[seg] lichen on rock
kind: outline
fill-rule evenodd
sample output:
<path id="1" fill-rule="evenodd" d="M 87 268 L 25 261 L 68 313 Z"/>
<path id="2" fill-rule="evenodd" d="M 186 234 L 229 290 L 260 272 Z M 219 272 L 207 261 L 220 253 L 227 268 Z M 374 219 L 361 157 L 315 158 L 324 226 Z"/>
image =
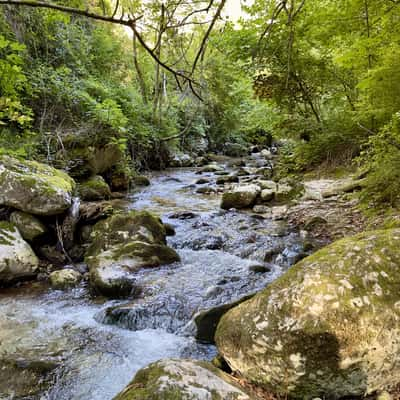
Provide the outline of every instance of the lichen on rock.
<path id="1" fill-rule="evenodd" d="M 123 297 L 128 295 L 136 289 L 136 282 L 133 274 L 142 268 L 154 267 L 179 261 L 179 256 L 174 250 L 166 245 L 166 229 L 159 218 L 147 212 L 130 211 L 123 213 L 116 214 L 96 224 L 91 234 L 92 242 L 86 253 L 86 261 L 89 267 L 91 285 L 96 292 L 111 297 Z"/>
<path id="2" fill-rule="evenodd" d="M 70 268 L 65 268 L 65 269 L 54 271 L 50 274 L 50 282 L 52 287 L 56 289 L 65 289 L 76 286 L 82 279 L 82 275 L 77 271 Z"/>
<path id="3" fill-rule="evenodd" d="M 303 260 L 252 299 L 234 308 L 223 316 L 217 329 L 216 340 L 219 351 L 233 370 L 238 371 L 249 381 L 279 393 L 302 399 L 317 397 L 339 398 L 343 396 L 361 395 L 389 388 L 400 381 L 400 281 L 399 277 L 400 257 L 400 228 L 381 231 L 372 231 L 338 241 Z"/>
<path id="4" fill-rule="evenodd" d="M 103 178 L 99 174 L 91 177 L 83 182 L 79 184 L 79 194 L 81 199 L 85 201 L 92 201 L 108 199 L 111 197 L 111 192 L 110 188 Z"/>
<path id="5" fill-rule="evenodd" d="M 43 235 L 47 232 L 46 226 L 38 219 L 34 216 L 30 214 L 20 211 L 14 211 L 10 216 L 10 220 L 17 228 L 21 234 L 24 239 L 28 241 L 32 241 L 39 237 Z"/>
<path id="6" fill-rule="evenodd" d="M 0 285 L 7 285 L 23 279 L 31 278 L 35 276 L 39 265 L 39 261 L 29 244 L 23 240 L 19 231 L 13 224 L 4 221 L 0 221 Z"/>
<path id="7" fill-rule="evenodd" d="M 138 372 L 132 382 L 120 393 L 113 400 L 154 400 L 158 399 L 169 400 L 253 400 L 250 396 L 237 386 L 229 376 L 216 368 L 211 364 L 206 362 L 187 360 L 166 359 L 153 363 Z"/>
<path id="8" fill-rule="evenodd" d="M 74 180 L 65 173 L 50 166 L 33 161 L 21 161 L 8 156 L 0 156 L 0 205 L 6 205 L 31 214 L 44 215 L 54 215 L 62 213 L 70 207 L 72 202 L 72 197 L 75 186 Z"/>

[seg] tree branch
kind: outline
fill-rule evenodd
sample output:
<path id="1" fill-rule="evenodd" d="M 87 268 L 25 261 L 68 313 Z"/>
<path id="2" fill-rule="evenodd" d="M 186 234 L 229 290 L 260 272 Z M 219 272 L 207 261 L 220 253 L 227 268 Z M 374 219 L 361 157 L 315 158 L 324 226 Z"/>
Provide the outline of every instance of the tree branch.
<path id="1" fill-rule="evenodd" d="M 113 16 L 108 16 L 96 14 L 88 11 L 79 9 L 46 2 L 41 1 L 23 0 L 0 0 L 0 5 L 4 5 L 25 6 L 37 8 L 44 8 L 51 9 L 71 14 L 80 15 L 89 18 L 102 21 L 126 26 L 130 26 L 132 21 L 128 20 L 118 19 Z"/>
<path id="2" fill-rule="evenodd" d="M 205 48 L 206 43 L 216 22 L 219 17 L 226 2 L 226 0 L 221 0 L 221 2 L 218 7 L 216 12 L 211 22 L 205 35 L 204 36 L 199 49 L 197 53 L 194 61 L 192 67 L 192 74 L 195 70 L 198 62 Z"/>
<path id="3" fill-rule="evenodd" d="M 171 136 L 159 139 L 161 143 L 162 142 L 170 141 L 176 139 L 177 139 L 185 135 L 191 128 L 195 120 L 198 113 L 197 110 L 198 112 L 199 106 L 196 111 L 193 114 L 191 118 L 188 122 L 184 129 L 179 133 Z"/>
<path id="4" fill-rule="evenodd" d="M 174 75 L 179 87 L 181 86 L 178 78 L 181 78 L 188 82 L 195 96 L 201 100 L 201 98 L 194 89 L 194 85 L 198 85 L 190 76 L 175 70 L 162 61 L 149 46 L 138 31 L 136 27 L 136 22 L 143 17 L 142 16 L 125 19 L 123 10 L 119 19 L 115 17 L 119 3 L 119 0 L 112 16 L 101 15 L 84 10 L 41 1 L 25 0 L 0 0 L 0 5 L 26 6 L 29 7 L 50 9 L 74 15 L 78 15 L 96 20 L 129 27 L 133 32 L 140 44 L 144 49 L 153 59 L 157 63 L 163 68 Z M 222 7 L 226 0 L 222 0 L 221 4 L 214 19 L 211 24 L 211 29 L 209 28 L 203 42 L 204 43 L 209 35 L 217 17 L 222 9 Z M 201 47 L 192 69 L 193 74 L 199 55 L 203 49 Z"/>

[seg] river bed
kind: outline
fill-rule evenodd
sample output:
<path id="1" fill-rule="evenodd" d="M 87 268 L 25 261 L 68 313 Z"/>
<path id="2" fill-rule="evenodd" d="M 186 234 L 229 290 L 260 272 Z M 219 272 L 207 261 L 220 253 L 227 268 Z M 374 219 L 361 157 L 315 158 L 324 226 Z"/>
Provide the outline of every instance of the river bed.
<path id="1" fill-rule="evenodd" d="M 109 400 L 126 386 L 137 370 L 155 360 L 171 357 L 183 357 L 210 359 L 216 354 L 213 345 L 197 343 L 194 338 L 195 330 L 192 319 L 196 312 L 240 299 L 263 288 L 291 265 L 302 250 L 301 241 L 297 234 L 289 232 L 283 222 L 249 212 L 223 211 L 219 209 L 220 195 L 216 193 L 209 195 L 196 193 L 197 169 L 179 169 L 152 174 L 150 186 L 129 195 L 129 208 L 153 211 L 175 227 L 176 235 L 169 238 L 169 245 L 177 249 L 182 261 L 169 266 L 139 272 L 137 279 L 141 282 L 143 295 L 133 302 L 91 298 L 85 283 L 71 291 L 58 291 L 49 288 L 46 283 L 34 283 L 3 291 L 0 295 L 0 354 L 2 358 L 12 360 L 22 375 L 25 367 L 39 364 L 52 370 L 50 389 L 33 391 L 29 397 L 19 397 L 8 390 L 6 382 L 0 383 L 0 399 L 97 400 Z M 267 263 L 265 254 L 274 249 L 275 257 Z M 215 188 L 213 172 L 201 176 L 208 177 Z"/>

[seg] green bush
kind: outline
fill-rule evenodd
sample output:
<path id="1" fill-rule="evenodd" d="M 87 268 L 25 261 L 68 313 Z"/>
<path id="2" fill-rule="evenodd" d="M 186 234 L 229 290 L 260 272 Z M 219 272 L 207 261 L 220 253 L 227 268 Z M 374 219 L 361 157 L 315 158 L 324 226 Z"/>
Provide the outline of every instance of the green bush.
<path id="1" fill-rule="evenodd" d="M 391 122 L 381 129 L 378 134 L 371 137 L 369 141 L 367 149 L 362 153 L 361 160 L 364 166 L 369 172 L 366 179 L 366 184 L 362 194 L 362 198 L 364 203 L 377 205 L 388 204 L 395 206 L 399 206 L 400 194 L 400 111 L 393 116 Z"/>

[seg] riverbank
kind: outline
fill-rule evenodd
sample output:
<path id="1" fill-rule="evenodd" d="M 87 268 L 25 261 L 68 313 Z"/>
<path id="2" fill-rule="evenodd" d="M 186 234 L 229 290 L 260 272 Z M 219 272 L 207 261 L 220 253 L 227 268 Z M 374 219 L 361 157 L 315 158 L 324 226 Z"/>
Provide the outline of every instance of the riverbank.
<path id="1" fill-rule="evenodd" d="M 268 219 L 247 211 L 224 211 L 219 208 L 222 187 L 214 182 L 221 176 L 212 172 L 198 173 L 201 168 L 184 168 L 149 174 L 151 185 L 136 189 L 118 206 L 123 210 L 146 210 L 161 216 L 164 222 L 173 226 L 176 235 L 169 237 L 168 244 L 178 252 L 182 261 L 168 266 L 139 272 L 134 276 L 141 282 L 142 294 L 136 299 L 109 300 L 91 296 L 86 278 L 69 290 L 55 290 L 46 282 L 20 283 L 18 287 L 1 290 L 1 312 L 2 338 L 0 347 L 2 356 L 2 381 L 5 385 L 0 391 L 5 398 L 14 392 L 15 398 L 26 396 L 37 398 L 44 395 L 51 399 L 110 399 L 126 385 L 137 370 L 158 359 L 169 357 L 211 359 L 216 353 L 212 344 L 198 344 L 194 338 L 196 331 L 192 319 L 196 312 L 237 300 L 261 289 L 287 269 L 301 250 L 301 238 L 287 228 L 283 221 Z M 208 194 L 198 193 L 199 186 L 195 182 L 200 178 L 209 179 L 214 190 Z M 229 167 L 233 159 L 225 158 L 219 164 L 219 169 L 231 172 L 240 167 Z M 275 262 L 264 262 L 265 254 L 271 248 L 276 249 Z M 6 376 L 14 376 L 13 385 L 9 384 Z"/>

